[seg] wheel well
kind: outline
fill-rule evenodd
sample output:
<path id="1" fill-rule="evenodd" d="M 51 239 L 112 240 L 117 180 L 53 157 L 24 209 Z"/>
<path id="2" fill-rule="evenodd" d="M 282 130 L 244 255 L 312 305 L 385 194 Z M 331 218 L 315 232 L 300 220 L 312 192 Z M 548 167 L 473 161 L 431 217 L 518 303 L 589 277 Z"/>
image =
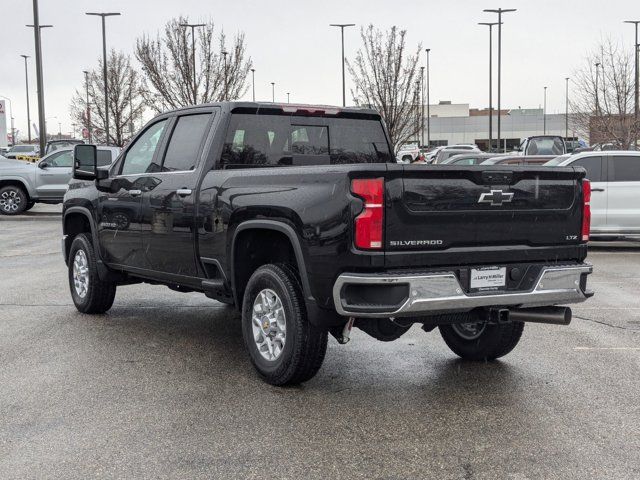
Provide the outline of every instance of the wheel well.
<path id="1" fill-rule="evenodd" d="M 27 189 L 24 183 L 18 180 L 1 180 L 0 183 L 0 188 L 2 188 L 8 186 L 16 186 L 22 189 L 29 200 L 31 198 L 30 197 Z"/>
<path id="2" fill-rule="evenodd" d="M 238 233 L 234 243 L 234 256 L 233 261 L 235 292 L 237 305 L 241 307 L 245 288 L 247 283 L 253 272 L 263 265 L 273 263 L 287 263 L 298 269 L 296 257 L 291 240 L 283 233 L 275 230 L 265 229 L 249 229 Z"/>
<path id="3" fill-rule="evenodd" d="M 81 213 L 71 213 L 66 215 L 64 220 L 63 231 L 66 236 L 65 247 L 67 258 L 73 241 L 73 240 L 79 233 L 87 233 L 91 234 L 91 228 L 88 217 Z"/>

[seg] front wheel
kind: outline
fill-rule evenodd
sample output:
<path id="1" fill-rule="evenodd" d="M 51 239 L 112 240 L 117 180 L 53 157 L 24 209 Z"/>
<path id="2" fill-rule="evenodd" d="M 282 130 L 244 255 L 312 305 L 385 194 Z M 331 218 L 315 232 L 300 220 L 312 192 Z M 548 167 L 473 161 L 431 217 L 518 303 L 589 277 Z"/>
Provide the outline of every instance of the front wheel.
<path id="1" fill-rule="evenodd" d="M 512 322 L 501 324 L 491 324 L 483 322 L 465 323 L 439 326 L 440 333 L 448 347 L 459 356 L 464 359 L 489 361 L 494 360 L 507 354 L 519 343 L 524 327 L 524 322 Z"/>
<path id="2" fill-rule="evenodd" d="M 257 269 L 249 280 L 243 297 L 242 320 L 243 337 L 253 365 L 264 380 L 270 384 L 282 386 L 302 383 L 312 378 L 321 367 L 326 352 L 328 331 L 309 324 L 307 317 L 301 285 L 296 271 L 288 265 L 276 264 L 268 264 Z"/>
<path id="3" fill-rule="evenodd" d="M 28 201 L 28 197 L 25 191 L 19 187 L 14 185 L 10 185 L 0 189 L 0 213 L 7 215 L 18 215 L 27 209 Z"/>
<path id="4" fill-rule="evenodd" d="M 93 246 L 88 236 L 83 233 L 74 238 L 69 254 L 68 275 L 72 299 L 78 311 L 89 314 L 95 314 L 104 313 L 110 309 L 114 301 L 116 290 L 116 283 L 101 280 L 98 274 L 96 257 Z"/>

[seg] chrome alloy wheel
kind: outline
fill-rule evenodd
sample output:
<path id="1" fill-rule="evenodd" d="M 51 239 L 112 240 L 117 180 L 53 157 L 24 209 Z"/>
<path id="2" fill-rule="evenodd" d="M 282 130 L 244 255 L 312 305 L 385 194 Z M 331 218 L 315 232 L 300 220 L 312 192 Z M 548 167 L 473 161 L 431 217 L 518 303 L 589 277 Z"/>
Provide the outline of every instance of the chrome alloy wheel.
<path id="1" fill-rule="evenodd" d="M 486 326 L 486 322 L 475 322 L 473 323 L 468 323 L 452 324 L 452 329 L 462 338 L 466 340 L 475 340 L 481 336 L 484 331 Z"/>
<path id="2" fill-rule="evenodd" d="M 76 293 L 80 298 L 84 298 L 88 292 L 89 282 L 89 272 L 88 261 L 84 250 L 78 250 L 75 255 L 73 263 L 73 280 Z"/>
<path id="3" fill-rule="evenodd" d="M 269 361 L 275 361 L 280 355 L 284 349 L 286 337 L 286 318 L 283 306 L 281 301 L 277 294 L 271 289 L 264 289 L 258 293 L 254 301 L 252 316 L 252 331 L 254 340 L 257 348 L 262 357 Z"/>
<path id="4" fill-rule="evenodd" d="M 15 190 L 9 190 L 3 192 L 0 198 L 0 209 L 7 213 L 11 213 L 16 211 L 19 209 L 22 199 Z"/>

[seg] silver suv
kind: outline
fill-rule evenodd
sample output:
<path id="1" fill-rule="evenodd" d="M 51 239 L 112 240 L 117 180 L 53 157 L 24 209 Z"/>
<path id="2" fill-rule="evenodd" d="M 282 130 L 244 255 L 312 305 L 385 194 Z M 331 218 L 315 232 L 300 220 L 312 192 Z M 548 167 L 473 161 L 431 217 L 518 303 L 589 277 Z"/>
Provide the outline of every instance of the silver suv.
<path id="1" fill-rule="evenodd" d="M 49 203 L 61 203 L 72 175 L 73 150 L 57 150 L 47 155 L 36 163 L 28 163 L 24 161 L 7 159 L 0 160 L 0 214 L 9 215 L 16 215 L 32 208 L 36 202 Z M 119 147 L 97 147 L 98 166 L 105 166 L 111 165 L 121 151 Z"/>
<path id="2" fill-rule="evenodd" d="M 591 211 L 592 215 L 590 236 L 596 239 L 610 237 L 640 237 L 640 152 L 634 151 L 592 151 L 559 157 L 547 163 L 546 166 L 581 166 L 587 170 L 587 177 L 591 182 Z"/>

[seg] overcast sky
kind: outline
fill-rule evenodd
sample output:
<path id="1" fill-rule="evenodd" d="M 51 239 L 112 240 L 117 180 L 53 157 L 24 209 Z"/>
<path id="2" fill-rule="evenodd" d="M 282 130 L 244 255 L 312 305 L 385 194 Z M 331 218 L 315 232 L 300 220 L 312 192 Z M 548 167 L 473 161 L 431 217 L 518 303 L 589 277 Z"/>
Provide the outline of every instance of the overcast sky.
<path id="1" fill-rule="evenodd" d="M 633 48 L 633 26 L 621 23 L 626 19 L 640 19 L 640 2 L 636 0 L 505 0 L 493 2 L 489 0 L 321 0 L 317 1 L 289 0 L 234 0 L 220 1 L 183 0 L 39 0 L 41 24 L 53 24 L 54 28 L 43 30 L 44 87 L 47 117 L 58 117 L 48 122 L 49 131 L 56 134 L 60 120 L 64 132 L 70 131 L 69 104 L 74 90 L 82 86 L 84 69 L 94 68 L 101 53 L 100 18 L 84 16 L 85 11 L 119 11 L 123 16 L 107 18 L 107 45 L 132 54 L 135 39 L 143 33 L 155 33 L 168 19 L 183 14 L 194 20 L 211 19 L 229 34 L 244 30 L 256 73 L 257 99 L 271 99 L 271 81 L 276 82 L 276 100 L 286 101 L 286 92 L 291 92 L 291 102 L 341 104 L 340 38 L 338 29 L 329 27 L 328 23 L 355 23 L 359 26 L 345 31 L 346 56 L 351 59 L 360 46 L 359 27 L 371 23 L 384 29 L 394 25 L 407 29 L 409 46 L 415 51 L 419 42 L 431 49 L 431 101 L 450 100 L 455 103 L 470 103 L 472 107 L 485 108 L 488 103 L 488 28 L 476 25 L 481 21 L 495 21 L 495 15 L 482 12 L 483 8 L 517 8 L 518 12 L 505 15 L 503 29 L 503 108 L 536 107 L 542 104 L 544 85 L 548 86 L 548 109 L 550 113 L 564 111 L 564 79 L 583 63 L 585 54 L 604 36 L 610 35 Z M 17 128 L 26 133 L 26 105 L 22 54 L 34 55 L 33 30 L 24 26 L 33 21 L 31 0 L 0 0 L 2 19 L 0 26 L 0 94 L 12 98 Z M 34 58 L 29 60 L 32 122 L 37 121 Z"/>

